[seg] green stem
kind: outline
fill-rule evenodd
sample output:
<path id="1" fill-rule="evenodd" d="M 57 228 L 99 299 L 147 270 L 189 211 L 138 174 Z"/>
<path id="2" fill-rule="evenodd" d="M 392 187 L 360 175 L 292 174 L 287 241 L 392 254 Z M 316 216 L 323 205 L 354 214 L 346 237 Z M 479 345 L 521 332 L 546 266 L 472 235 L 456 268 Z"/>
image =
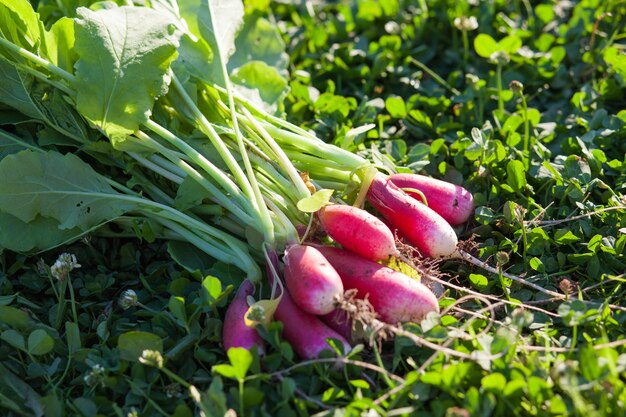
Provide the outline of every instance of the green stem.
<path id="1" fill-rule="evenodd" d="M 69 273 L 67 278 L 70 295 L 70 299 L 72 314 L 75 323 L 78 325 L 78 317 L 76 308 L 76 304 L 74 291 L 72 282 L 71 281 L 71 275 L 70 277 Z"/>
<path id="2" fill-rule="evenodd" d="M 145 167 L 165 178 L 179 185 L 183 182 L 183 178 L 167 170 L 153 162 L 147 159 L 136 153 L 132 152 L 127 152 L 131 157 Z"/>
<path id="3" fill-rule="evenodd" d="M 21 65 L 16 63 L 15 65 L 21 70 L 48 84 L 49 84 L 70 96 L 70 97 L 74 97 L 76 94 L 76 92 L 64 84 L 55 80 L 50 79 L 49 76 L 31 67 L 25 65 Z"/>
<path id="4" fill-rule="evenodd" d="M 55 321 L 53 325 L 55 329 L 59 329 L 60 326 L 63 319 L 64 311 L 65 313 L 65 308 L 66 300 L 65 293 L 67 289 L 67 278 L 61 281 L 59 292 L 59 302 L 56 316 Z"/>
<path id="5" fill-rule="evenodd" d="M 351 171 L 363 165 L 370 164 L 367 160 L 353 153 L 336 146 L 330 145 L 319 139 L 313 139 L 285 130 L 281 129 L 269 124 L 264 124 L 265 129 L 280 143 L 291 146 L 323 159 L 331 160 L 344 166 L 346 169 Z"/>
<path id="6" fill-rule="evenodd" d="M 496 80 L 497 84 L 498 100 L 498 108 L 501 115 L 505 114 L 504 113 L 504 102 L 502 96 L 502 90 L 503 92 L 502 83 L 502 66 L 499 62 L 497 65 L 497 71 Z"/>
<path id="7" fill-rule="evenodd" d="M 308 188 L 302 179 L 302 178 L 285 153 L 268 132 L 252 115 L 245 107 L 241 107 L 242 110 L 245 116 L 260 135 L 270 147 L 278 161 L 277 161 L 295 186 L 298 191 L 300 198 L 305 198 L 311 196 L 311 194 Z"/>
<path id="8" fill-rule="evenodd" d="M 76 77 L 72 74 L 68 72 L 35 54 L 14 44 L 6 39 L 0 37 L 0 45 L 5 47 L 11 51 L 28 60 L 48 70 L 51 74 L 55 75 L 71 84 L 76 84 Z"/>
<path id="9" fill-rule="evenodd" d="M 206 172 L 222 187 L 232 195 L 230 197 L 221 192 L 217 187 L 206 179 L 196 170 L 183 160 L 170 153 L 167 148 L 159 144 L 147 135 L 142 132 L 135 133 L 140 139 L 149 141 L 150 146 L 152 146 L 168 159 L 188 174 L 210 193 L 211 197 L 215 199 L 227 209 L 237 213 L 245 223 L 254 226 L 255 223 L 250 215 L 245 210 L 253 211 L 250 204 L 241 193 L 235 183 L 218 168 L 196 150 L 166 129 L 151 121 L 148 121 L 146 126 L 160 136 L 172 143 L 180 149 Z"/>
<path id="10" fill-rule="evenodd" d="M 164 374 L 168 376 L 171 380 L 176 382 L 188 389 L 191 385 L 185 380 L 164 366 L 163 368 L 159 368 Z"/>
<path id="11" fill-rule="evenodd" d="M 446 81 L 430 68 L 420 61 L 412 57 L 409 57 L 409 62 L 410 62 L 421 69 L 429 75 L 438 83 L 451 92 L 455 95 L 461 95 L 460 91 L 450 85 Z"/>
<path id="12" fill-rule="evenodd" d="M 240 416 L 245 416 L 244 397 L 244 384 L 245 380 L 241 379 L 238 379 L 239 391 Z"/>
<path id="13" fill-rule="evenodd" d="M 172 73 L 172 83 L 176 90 L 192 113 L 199 128 L 209 139 L 216 149 L 220 156 L 234 176 L 244 195 L 249 200 L 254 200 L 254 195 L 251 184 L 249 183 L 248 179 L 228 148 L 211 123 L 205 117 L 189 95 L 174 73 Z"/>
<path id="14" fill-rule="evenodd" d="M 465 65 L 466 65 L 468 60 L 469 54 L 469 46 L 468 33 L 466 30 L 462 30 L 462 38 L 464 50 L 463 59 Z"/>
<path id="15" fill-rule="evenodd" d="M 525 96 L 523 92 L 520 93 L 521 96 L 523 112 L 524 124 L 524 152 L 527 153 L 530 151 L 530 124 L 528 115 L 528 111 L 527 102 Z"/>

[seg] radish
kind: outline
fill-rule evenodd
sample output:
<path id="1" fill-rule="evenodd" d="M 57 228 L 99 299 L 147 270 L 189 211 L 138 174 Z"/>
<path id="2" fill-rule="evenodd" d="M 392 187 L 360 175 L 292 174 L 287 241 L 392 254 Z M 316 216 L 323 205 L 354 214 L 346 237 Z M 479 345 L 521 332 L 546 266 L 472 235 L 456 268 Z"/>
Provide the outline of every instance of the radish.
<path id="1" fill-rule="evenodd" d="M 334 247 L 318 247 L 320 251 L 333 266 L 341 276 L 345 289 L 357 289 L 359 298 L 367 298 L 382 321 L 392 324 L 409 321 L 417 322 L 424 318 L 430 311 L 439 311 L 438 301 L 435 295 L 427 287 L 415 280 L 401 273 L 372 261 L 366 260 L 352 253 Z"/>
<path id="2" fill-rule="evenodd" d="M 449 257 L 456 252 L 458 241 L 456 234 L 449 223 L 432 209 L 409 196 L 387 179 L 378 176 L 372 182 L 368 194 L 368 201 L 378 211 L 414 245 L 418 248 L 423 255 L 431 257 Z"/>
<path id="3" fill-rule="evenodd" d="M 321 321 L 341 335 L 347 340 L 352 341 L 353 339 L 353 331 L 352 327 L 353 323 L 347 312 L 340 309 L 336 309 L 325 315 L 320 316 Z"/>
<path id="4" fill-rule="evenodd" d="M 344 345 L 344 352 L 349 352 L 351 348 L 346 339 L 338 333 L 326 325 L 315 316 L 307 313 L 300 309 L 294 302 L 288 292 L 284 292 L 281 300 L 274 316 L 277 320 L 283 322 L 283 335 L 286 340 L 290 342 L 295 351 L 301 358 L 306 359 L 316 358 L 323 351 L 332 349 L 330 345 L 325 341 L 328 338 L 338 339 Z"/>
<path id="5" fill-rule="evenodd" d="M 330 237 L 346 249 L 367 259 L 374 260 L 383 260 L 397 254 L 397 250 L 393 233 L 383 222 L 373 215 L 360 208 L 346 205 L 330 205 L 322 208 L 317 212 L 321 225 Z"/>
<path id="6" fill-rule="evenodd" d="M 251 281 L 246 279 L 241 284 L 233 300 L 227 309 L 223 326 L 223 341 L 224 349 L 227 350 L 233 347 L 242 347 L 250 350 L 253 346 L 257 346 L 259 354 L 264 353 L 263 344 L 263 340 L 254 327 L 248 327 L 245 323 L 245 315 L 249 307 L 246 298 L 254 293 L 254 286 Z"/>
<path id="7" fill-rule="evenodd" d="M 322 315 L 331 312 L 335 307 L 335 298 L 343 296 L 343 286 L 340 276 L 319 251 L 311 246 L 293 245 L 287 248 L 284 258 L 285 268 L 284 272 L 285 284 L 294 301 L 302 310 L 315 315 Z"/>
<path id="8" fill-rule="evenodd" d="M 392 183 L 400 188 L 407 189 L 414 189 L 422 192 L 427 200 L 428 206 L 440 215 L 453 226 L 461 224 L 467 221 L 473 213 L 474 209 L 473 198 L 472 194 L 463 187 L 422 175 L 414 174 L 396 174 L 389 177 L 389 179 Z M 417 193 L 406 190 L 409 195 L 421 201 L 420 197 Z"/>

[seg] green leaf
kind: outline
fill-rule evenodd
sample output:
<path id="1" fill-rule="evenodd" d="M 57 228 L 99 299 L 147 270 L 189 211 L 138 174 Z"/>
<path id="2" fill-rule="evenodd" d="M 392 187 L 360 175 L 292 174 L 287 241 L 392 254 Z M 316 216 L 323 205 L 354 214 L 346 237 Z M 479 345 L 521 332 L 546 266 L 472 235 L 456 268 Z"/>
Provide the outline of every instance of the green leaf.
<path id="1" fill-rule="evenodd" d="M 72 154 L 62 155 L 55 152 L 42 153 L 30 151 L 24 151 L 5 157 L 0 163 L 0 176 L 3 180 L 0 184 L 0 210 L 12 215 L 24 222 L 31 222 L 39 216 L 53 219 L 59 222 L 59 229 L 69 229 L 78 228 L 85 231 L 105 221 L 113 219 L 135 207 L 136 203 L 126 201 L 98 174 L 78 157 Z"/>
<path id="2" fill-rule="evenodd" d="M 129 361 L 137 361 L 142 354 L 144 350 L 151 350 L 163 353 L 163 342 L 160 337 L 152 333 L 141 331 L 130 331 L 119 336 L 118 341 L 118 348 L 120 352 L 120 358 Z"/>
<path id="3" fill-rule="evenodd" d="M 171 16 L 154 10 L 140 7 L 122 7 L 95 12 L 84 8 L 79 9 L 75 27 L 76 35 L 75 49 L 79 57 L 76 67 L 77 108 L 82 115 L 105 132 L 107 136 L 115 141 L 123 138 L 138 129 L 140 125 L 148 120 L 155 100 L 160 96 L 166 93 L 170 79 L 168 72 L 171 62 L 177 57 L 178 37 L 181 33 L 175 29 Z"/>
<path id="4" fill-rule="evenodd" d="M 173 316 L 180 320 L 182 324 L 186 324 L 187 320 L 187 316 L 185 306 L 185 300 L 183 297 L 171 296 L 169 300 L 168 307 Z"/>
<path id="5" fill-rule="evenodd" d="M 536 271 L 541 273 L 545 272 L 545 267 L 542 261 L 538 258 L 537 257 L 533 257 L 530 261 L 529 263 L 532 269 Z"/>
<path id="6" fill-rule="evenodd" d="M 579 241 L 579 237 L 574 234 L 569 228 L 562 228 L 564 229 L 559 229 L 555 232 L 554 239 L 558 244 L 567 244 L 574 243 L 578 241 Z"/>
<path id="7" fill-rule="evenodd" d="M 233 367 L 236 378 L 240 380 L 244 379 L 253 361 L 253 357 L 250 351 L 244 348 L 238 347 L 230 348 L 227 353 L 230 362 Z"/>
<path id="8" fill-rule="evenodd" d="M 15 44 L 31 51 L 36 52 L 40 44 L 41 30 L 39 17 L 31 5 L 27 0 L 4 0 L 0 2 L 0 28 L 2 28 L 1 35 L 8 40 Z"/>
<path id="9" fill-rule="evenodd" d="M 77 323 L 68 321 L 65 323 L 66 339 L 69 353 L 73 353 L 79 350 L 81 347 L 80 331 Z"/>
<path id="10" fill-rule="evenodd" d="M 215 82 L 222 85 L 224 81 L 218 82 L 224 78 L 220 75 L 217 79 L 215 74 L 216 70 L 213 65 L 213 53 L 209 45 L 201 38 L 192 39 L 189 35 L 184 35 L 180 40 L 180 45 L 178 50 L 179 54 L 178 58 L 172 65 L 176 73 L 182 72 L 180 68 L 181 66 L 192 76 L 209 84 Z"/>
<path id="11" fill-rule="evenodd" d="M 25 352 L 27 351 L 26 347 L 26 343 L 23 335 L 15 330 L 11 329 L 6 330 L 0 334 L 0 339 L 4 341 L 14 347 Z"/>
<path id="12" fill-rule="evenodd" d="M 63 229 L 59 229 L 59 220 L 38 216 L 27 223 L 14 216 L 4 212 L 0 211 L 0 247 L 7 248 L 20 253 L 30 253 L 48 250 L 73 241 L 79 238 L 94 229 L 98 228 L 102 224 L 97 224 L 87 230 L 83 230 L 79 228 Z"/>
<path id="13" fill-rule="evenodd" d="M 198 206 L 202 203 L 203 199 L 209 197 L 207 190 L 196 180 L 190 176 L 186 176 L 178 188 L 176 194 L 174 205 L 177 209 L 183 211 Z"/>
<path id="14" fill-rule="evenodd" d="M 28 384 L 22 380 L 2 364 L 0 364 L 0 394 L 2 394 L 2 398 L 0 398 L 0 405 L 4 407 L 7 403 L 16 406 L 10 408 L 16 413 L 8 415 L 20 415 L 25 416 L 40 417 L 44 415 L 40 395 Z"/>
<path id="15" fill-rule="evenodd" d="M 522 42 L 520 38 L 512 35 L 509 35 L 497 42 L 497 51 L 503 51 L 510 55 L 514 53 L 522 46 Z"/>
<path id="16" fill-rule="evenodd" d="M 332 195 L 334 190 L 325 189 L 321 189 L 310 196 L 302 199 L 297 203 L 297 207 L 300 211 L 308 213 L 312 213 L 317 211 L 324 206 L 329 204 Z"/>
<path id="17" fill-rule="evenodd" d="M 487 278 L 483 275 L 479 274 L 471 274 L 470 273 L 469 278 L 472 284 L 475 288 L 479 290 L 483 290 L 487 288 L 489 286 L 489 282 Z"/>
<path id="18" fill-rule="evenodd" d="M 498 50 L 497 47 L 498 47 L 497 43 L 489 34 L 478 34 L 474 40 L 474 47 L 478 55 L 484 58 L 489 58 L 492 54 Z"/>
<path id="19" fill-rule="evenodd" d="M 31 325 L 31 320 L 28 314 L 24 311 L 14 307 L 8 306 L 0 306 L 0 323 L 3 323 L 17 330 L 23 331 L 28 329 Z"/>
<path id="20" fill-rule="evenodd" d="M 280 75 L 277 69 L 261 61 L 252 61 L 245 64 L 236 70 L 230 78 L 237 86 L 239 91 L 243 87 L 252 90 L 256 90 L 257 94 L 245 94 L 245 96 L 250 98 L 252 102 L 257 104 L 270 113 L 276 112 L 280 106 L 281 99 L 288 93 L 288 86 L 286 78 Z"/>
<path id="21" fill-rule="evenodd" d="M 225 65 L 229 58 L 235 51 L 235 36 L 243 24 L 244 10 L 243 2 L 240 0 L 201 0 L 201 12 L 198 16 L 200 33 L 209 44 L 214 51 L 219 51 L 219 56 Z"/>
<path id="22" fill-rule="evenodd" d="M 515 160 L 511 160 L 507 165 L 507 184 L 515 191 L 520 191 L 524 189 L 527 183 L 526 180 L 526 173 L 524 165 L 521 161 Z"/>
<path id="23" fill-rule="evenodd" d="M 33 81 L 31 77 L 20 71 L 8 60 L 0 55 L 0 102 L 7 105 L 32 118 L 40 120 L 44 118 L 41 110 L 31 96 L 30 92 L 32 88 Z"/>
<path id="24" fill-rule="evenodd" d="M 230 365 L 224 364 L 219 364 L 221 365 L 216 365 L 212 367 L 212 371 L 217 373 L 227 378 L 232 379 L 236 379 L 236 373 L 234 367 Z"/>
<path id="25" fill-rule="evenodd" d="M 77 58 L 74 48 L 75 38 L 74 19 L 63 17 L 54 23 L 48 32 L 45 32 L 47 47 L 46 55 L 53 64 L 69 72 L 73 72 L 74 65 Z"/>
<path id="26" fill-rule="evenodd" d="M 285 74 L 289 61 L 289 57 L 285 51 L 286 46 L 281 34 L 276 24 L 271 22 L 257 13 L 245 14 L 243 26 L 236 36 L 235 43 L 235 52 L 230 58 L 228 62 L 228 68 L 230 72 L 252 61 L 261 61 L 270 66 L 276 68 L 281 75 Z"/>
<path id="27" fill-rule="evenodd" d="M 506 386 L 506 380 L 505 376 L 501 374 L 496 372 L 486 376 L 481 379 L 481 385 L 485 390 L 490 391 L 497 393 L 501 393 L 503 388 Z"/>
<path id="28" fill-rule="evenodd" d="M 406 105 L 402 97 L 396 96 L 392 96 L 387 98 L 385 102 L 385 106 L 390 115 L 395 118 L 402 118 L 406 117 L 407 111 Z"/>
<path id="29" fill-rule="evenodd" d="M 214 259 L 210 257 L 204 252 L 187 242 L 175 241 L 172 240 L 167 243 L 167 251 L 174 261 L 190 272 L 201 271 L 199 272 L 205 271 L 212 267 L 215 261 Z"/>
<path id="30" fill-rule="evenodd" d="M 203 287 L 202 298 L 206 301 L 207 305 L 212 303 L 219 298 L 222 293 L 222 285 L 219 279 L 213 276 L 209 275 L 204 278 L 202 282 L 202 289 Z"/>
<path id="31" fill-rule="evenodd" d="M 54 340 L 45 330 L 41 329 L 37 329 L 30 333 L 28 340 L 28 352 L 33 355 L 42 355 L 48 353 L 53 349 L 54 345 Z"/>

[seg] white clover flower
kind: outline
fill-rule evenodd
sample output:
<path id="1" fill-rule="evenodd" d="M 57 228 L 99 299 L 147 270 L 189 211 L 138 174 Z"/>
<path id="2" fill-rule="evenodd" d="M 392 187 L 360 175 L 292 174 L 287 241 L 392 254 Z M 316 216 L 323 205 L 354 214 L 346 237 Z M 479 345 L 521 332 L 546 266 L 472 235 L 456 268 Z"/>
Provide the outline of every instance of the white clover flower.
<path id="1" fill-rule="evenodd" d="M 163 368 L 164 362 L 163 357 L 159 351 L 151 350 L 144 350 L 139 358 L 139 362 L 147 366 L 151 366 L 155 367 L 159 369 Z"/>
<path id="2" fill-rule="evenodd" d="M 137 409 L 134 408 L 136 407 L 131 407 L 130 411 L 127 413 L 127 417 L 139 417 L 139 413 Z"/>
<path id="3" fill-rule="evenodd" d="M 124 310 L 137 305 L 138 303 L 138 299 L 137 295 L 135 291 L 131 289 L 128 289 L 123 292 L 118 301 L 118 305 Z"/>
<path id="4" fill-rule="evenodd" d="M 97 364 L 93 365 L 91 371 L 87 374 L 83 378 L 86 385 L 90 386 L 94 386 L 99 385 L 104 386 L 104 382 L 105 370 L 101 365 Z"/>
<path id="5" fill-rule="evenodd" d="M 489 59 L 490 63 L 497 64 L 503 66 L 509 63 L 510 61 L 510 57 L 508 53 L 504 51 L 497 51 L 493 53 L 492 53 Z"/>
<path id="6" fill-rule="evenodd" d="M 62 281 L 66 279 L 71 271 L 82 266 L 78 263 L 75 255 L 67 253 L 62 253 L 55 262 L 50 269 L 52 276 L 58 280 Z"/>
<path id="7" fill-rule="evenodd" d="M 478 24 L 477 19 L 473 16 L 468 17 L 466 16 L 462 16 L 454 19 L 454 24 L 456 28 L 462 31 L 472 31 L 478 29 Z"/>

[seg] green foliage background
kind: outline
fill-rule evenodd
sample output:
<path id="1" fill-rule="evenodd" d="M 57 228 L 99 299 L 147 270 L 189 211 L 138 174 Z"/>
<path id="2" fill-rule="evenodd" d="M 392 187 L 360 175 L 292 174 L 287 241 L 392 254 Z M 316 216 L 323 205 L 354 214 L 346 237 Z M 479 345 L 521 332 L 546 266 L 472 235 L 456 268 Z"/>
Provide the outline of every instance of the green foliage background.
<path id="1" fill-rule="evenodd" d="M 291 74 L 284 109 L 286 118 L 349 150 L 375 156 L 382 165 L 391 161 L 465 186 L 474 193 L 477 207 L 473 220 L 457 230 L 462 239 L 472 239 L 481 258 L 544 289 L 540 291 L 462 262 L 448 262 L 440 266 L 454 284 L 513 303 L 487 306 L 482 299 L 448 288 L 441 303 L 446 312 L 405 328 L 440 348 L 418 346 L 404 337 L 355 351 L 345 359 L 301 362 L 280 336 L 280 324 L 274 324 L 263 333 L 270 346 L 265 357 L 243 351 L 222 352 L 221 321 L 230 293 L 241 279 L 239 271 L 218 262 L 195 273 L 180 269 L 171 259 L 164 244 L 152 241 L 145 230 L 143 242 L 108 231 L 113 238 L 91 237 L 64 249 L 29 258 L 5 251 L 0 257 L 0 410 L 6 416 L 190 416 L 194 414 L 268 416 L 328 415 L 347 416 L 485 416 L 496 415 L 569 416 L 621 416 L 626 405 L 626 377 L 624 284 L 626 233 L 626 107 L 625 2 L 588 0 L 576 2 L 486 1 L 476 2 L 383 0 L 294 2 L 246 1 L 247 11 L 280 28 L 289 57 L 268 47 L 267 55 Z M 44 20 L 51 22 L 92 0 L 45 1 L 33 2 Z M 51 281 L 49 268 L 62 251 L 75 254 L 81 266 L 63 283 Z M 161 352 L 166 365 L 160 370 L 137 361 L 137 353 L 146 347 Z M 135 290 L 138 299 L 124 310 L 117 301 L 127 289 Z M 55 291 L 66 292 L 71 284 L 75 300 L 56 298 Z M 191 383 L 199 392 L 195 397 L 185 386 Z M 477 28 L 468 21 L 454 20 L 475 16 Z M 263 46 L 265 36 L 250 37 Z M 563 300 L 545 291 L 567 295 Z M 249 30 L 263 35 L 262 27 Z"/>

